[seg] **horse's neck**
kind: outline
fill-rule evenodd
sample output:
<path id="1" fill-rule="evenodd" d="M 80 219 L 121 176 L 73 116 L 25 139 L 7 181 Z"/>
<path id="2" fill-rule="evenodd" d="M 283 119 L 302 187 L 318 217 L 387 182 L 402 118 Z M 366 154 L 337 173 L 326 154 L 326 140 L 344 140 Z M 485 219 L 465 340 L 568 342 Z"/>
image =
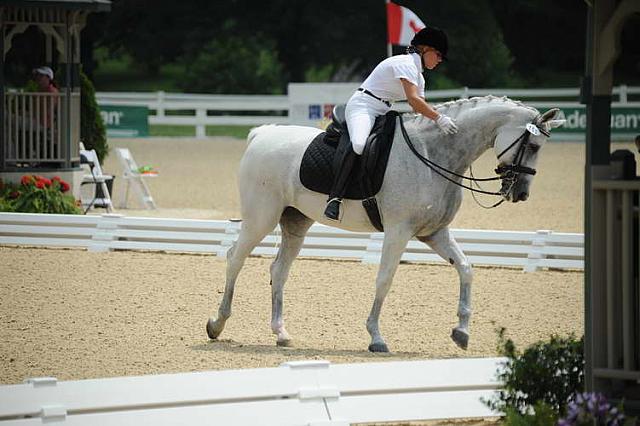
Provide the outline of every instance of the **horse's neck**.
<path id="1" fill-rule="evenodd" d="M 512 117 L 509 113 L 514 108 L 506 105 L 488 105 L 467 110 L 457 116 L 453 116 L 456 120 L 459 128 L 463 130 L 454 135 L 445 135 L 434 126 L 430 127 L 428 131 L 422 130 L 429 124 L 424 118 L 418 117 L 414 119 L 412 126 L 417 137 L 426 147 L 428 158 L 441 166 L 461 174 L 481 155 L 488 149 L 492 148 L 499 128 L 507 123 Z"/>

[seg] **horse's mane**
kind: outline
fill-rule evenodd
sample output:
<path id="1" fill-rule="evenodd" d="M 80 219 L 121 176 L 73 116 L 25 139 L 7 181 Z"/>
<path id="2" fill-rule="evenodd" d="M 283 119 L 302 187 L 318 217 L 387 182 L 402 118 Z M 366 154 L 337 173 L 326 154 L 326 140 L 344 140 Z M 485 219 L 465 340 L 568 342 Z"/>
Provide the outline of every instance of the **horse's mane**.
<path id="1" fill-rule="evenodd" d="M 528 110 L 537 115 L 539 114 L 538 110 L 525 104 L 521 101 L 513 100 L 505 96 L 500 97 L 491 95 L 480 97 L 476 97 L 459 99 L 437 104 L 433 107 L 439 112 L 444 113 L 454 118 L 463 112 L 478 107 L 485 106 L 489 104 L 499 104 L 510 105 L 517 108 L 522 108 Z M 420 114 L 408 113 L 408 116 L 414 115 L 418 118 L 423 116 Z"/>

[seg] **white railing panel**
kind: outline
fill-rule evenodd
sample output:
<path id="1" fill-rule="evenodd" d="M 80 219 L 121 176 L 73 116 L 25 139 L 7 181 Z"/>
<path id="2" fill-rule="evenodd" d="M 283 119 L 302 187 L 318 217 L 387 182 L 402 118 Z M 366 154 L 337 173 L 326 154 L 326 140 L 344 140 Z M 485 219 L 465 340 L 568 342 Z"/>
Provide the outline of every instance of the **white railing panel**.
<path id="1" fill-rule="evenodd" d="M 467 390 L 496 389 L 500 387 L 500 383 L 496 380 L 495 373 L 505 358 L 495 357 L 479 358 L 446 359 L 407 361 L 373 362 L 358 364 L 341 364 L 331 365 L 329 380 L 337 386 L 342 395 L 358 394 L 367 391 L 373 393 L 378 391 L 395 392 L 407 391 L 424 392 Z"/>
<path id="2" fill-rule="evenodd" d="M 116 214 L 107 214 L 99 216 L 52 215 L 0 213 L 0 243 L 18 245 L 85 247 L 90 251 L 127 250 L 148 250 L 213 253 L 223 257 L 239 236 L 241 221 L 217 221 L 136 217 L 126 217 Z M 579 234 L 555 234 L 550 231 L 527 232 L 453 229 L 452 233 L 471 262 L 484 265 L 521 266 L 528 271 L 534 271 L 543 267 L 564 268 L 582 268 L 584 255 L 583 236 Z M 302 247 L 301 256 L 356 259 L 366 263 L 380 263 L 384 233 L 351 232 L 317 224 L 311 227 Z M 411 240 L 401 260 L 411 262 L 445 262 L 426 245 L 416 240 Z M 276 255 L 282 241 L 281 231 L 278 227 L 259 243 L 251 254 L 270 256 Z"/>
<path id="3" fill-rule="evenodd" d="M 151 409 L 83 414 L 64 416 L 52 416 L 45 422 L 40 418 L 25 419 L 0 422 L 4 426 L 41 426 L 45 423 L 61 424 L 65 426 L 135 426 L 139 425 L 170 426 L 182 425 L 197 426 L 225 425 L 234 426 L 298 426 L 302 424 L 316 425 L 348 426 L 348 423 L 337 424 L 327 423 L 321 423 L 328 420 L 326 408 L 323 401 L 308 401 L 286 400 L 275 401 L 261 401 L 184 407 Z M 309 419 L 309 423 L 301 423 L 299 419 Z"/>
<path id="4" fill-rule="evenodd" d="M 12 223 L 16 224 L 20 223 L 31 224 L 52 224 L 74 226 L 94 226 L 101 221 L 101 216 L 95 216 L 74 215 L 54 214 L 44 214 L 22 213 L 10 213 L 0 212 L 0 223 Z"/>
<path id="5" fill-rule="evenodd" d="M 400 395 L 368 395 L 364 397 L 357 396 L 340 398 L 336 401 L 329 401 L 327 404 L 334 417 L 351 423 L 429 420 L 460 418 L 474 418 L 497 417 L 496 413 L 492 411 L 481 402 L 481 398 L 487 398 L 492 395 L 492 391 L 452 391 L 454 392 L 424 393 L 408 393 Z"/>
<path id="6" fill-rule="evenodd" d="M 89 239 L 93 236 L 93 228 L 85 227 L 63 226 L 65 227 L 57 226 L 47 226 L 19 225 L 8 225 L 0 224 L 0 235 L 12 235 L 16 236 L 23 235 L 35 235 L 40 236 L 40 235 L 63 236 L 60 238 L 83 236 Z"/>
<path id="7" fill-rule="evenodd" d="M 135 239 L 144 240 L 154 240 L 159 242 L 166 241 L 181 241 L 187 244 L 192 242 L 213 241 L 219 242 L 225 238 L 225 234 L 224 231 L 216 233 L 191 231 L 171 231 L 165 230 L 161 232 L 151 229 L 123 229 L 121 228 L 114 231 L 113 234 L 116 238 Z"/>
<path id="8" fill-rule="evenodd" d="M 21 415 L 38 415 L 42 407 L 54 405 L 63 406 L 69 412 L 85 412 L 95 410 L 125 410 L 166 406 L 175 406 L 219 401 L 232 402 L 270 398 L 293 397 L 299 392 L 292 382 L 290 370 L 282 368 L 259 368 L 261 369 L 231 370 L 98 379 L 70 381 L 42 380 L 38 379 L 24 384 L 0 386 L 0 418 Z"/>
<path id="9" fill-rule="evenodd" d="M 88 248 L 88 239 L 58 238 L 27 237 L 24 236 L 14 237 L 0 235 L 0 244 L 4 245 L 21 246 L 30 246 L 53 247 Z"/>
<path id="10" fill-rule="evenodd" d="M 488 398 L 500 385 L 494 377 L 505 359 L 500 358 L 407 361 L 332 365 L 326 361 L 292 361 L 275 368 L 218 371 L 58 382 L 55 378 L 27 379 L 24 384 L 0 386 L 0 425 L 33 425 L 58 421 L 68 425 L 176 424 L 203 425 L 207 424 L 324 425 L 345 426 L 352 422 L 377 421 L 408 421 L 444 418 L 493 417 L 500 415 L 484 407 L 479 398 Z"/>
<path id="11" fill-rule="evenodd" d="M 149 124 L 168 125 L 182 125 L 187 126 L 210 125 L 250 125 L 273 124 L 289 124 L 289 119 L 285 116 L 208 116 L 204 117 L 190 116 L 167 116 L 161 117 L 149 116 Z"/>
<path id="12" fill-rule="evenodd" d="M 184 253 L 189 252 L 206 253 L 217 254 L 220 249 L 220 245 L 218 244 L 172 243 L 166 242 L 151 242 L 137 241 L 115 240 L 106 244 L 106 248 L 109 250 L 135 250 L 158 251 L 164 251 Z M 106 251 L 104 250 L 94 250 L 97 251 Z"/>

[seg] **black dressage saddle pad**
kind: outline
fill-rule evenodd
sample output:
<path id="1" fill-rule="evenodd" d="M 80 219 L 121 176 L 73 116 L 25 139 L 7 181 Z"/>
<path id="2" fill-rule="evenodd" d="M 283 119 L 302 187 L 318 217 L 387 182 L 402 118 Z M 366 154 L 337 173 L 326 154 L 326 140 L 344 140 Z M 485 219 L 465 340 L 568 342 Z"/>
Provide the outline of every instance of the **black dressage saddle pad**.
<path id="1" fill-rule="evenodd" d="M 357 157 L 351 173 L 347 190 L 344 198 L 356 200 L 362 200 L 373 196 L 378 193 L 382 185 L 394 135 L 397 112 L 391 111 L 385 115 L 377 118 L 362 155 Z M 336 154 L 341 155 L 343 150 L 352 148 L 345 125 L 341 124 L 317 135 L 305 151 L 300 168 L 300 178 L 303 185 L 312 191 L 329 194 L 334 178 L 335 172 L 334 167 Z"/>

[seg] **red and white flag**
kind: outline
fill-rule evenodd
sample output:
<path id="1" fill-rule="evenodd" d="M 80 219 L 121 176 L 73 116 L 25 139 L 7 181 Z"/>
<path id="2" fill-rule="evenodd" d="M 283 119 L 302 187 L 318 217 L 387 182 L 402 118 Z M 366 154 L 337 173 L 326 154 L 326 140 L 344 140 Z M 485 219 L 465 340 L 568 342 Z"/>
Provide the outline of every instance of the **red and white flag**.
<path id="1" fill-rule="evenodd" d="M 408 46 L 415 34 L 426 26 L 414 12 L 407 8 L 390 2 L 386 3 L 387 11 L 388 44 Z"/>

